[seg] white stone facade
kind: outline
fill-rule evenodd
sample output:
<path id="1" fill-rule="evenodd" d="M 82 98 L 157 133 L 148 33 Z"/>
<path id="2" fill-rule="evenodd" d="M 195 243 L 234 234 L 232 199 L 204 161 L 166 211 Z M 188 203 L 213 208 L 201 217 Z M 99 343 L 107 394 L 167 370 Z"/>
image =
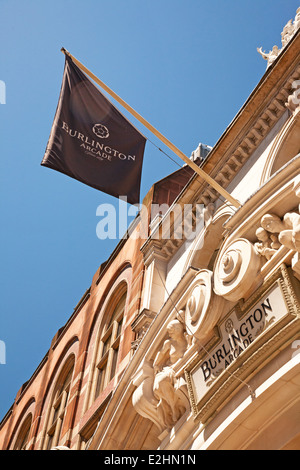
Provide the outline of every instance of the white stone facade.
<path id="1" fill-rule="evenodd" d="M 122 425 L 122 416 L 131 410 L 136 413 L 144 448 L 165 450 L 244 449 L 295 449 L 300 447 L 300 421 L 296 419 L 300 411 L 300 332 L 300 178 L 300 130 L 298 90 L 300 82 L 300 57 L 299 10 L 292 29 L 283 36 L 283 46 L 259 86 L 252 94 L 223 137 L 201 165 L 241 203 L 237 210 L 228 203 L 222 203 L 215 191 L 197 177 L 192 178 L 176 200 L 177 206 L 204 204 L 208 215 L 194 241 L 174 237 L 182 218 L 173 217 L 170 240 L 158 234 L 164 219 L 156 225 L 142 248 L 146 270 L 142 306 L 153 318 L 138 345 L 122 381 L 117 388 L 90 445 L 90 449 L 111 448 L 114 435 L 130 446 L 130 436 L 135 430 Z"/>

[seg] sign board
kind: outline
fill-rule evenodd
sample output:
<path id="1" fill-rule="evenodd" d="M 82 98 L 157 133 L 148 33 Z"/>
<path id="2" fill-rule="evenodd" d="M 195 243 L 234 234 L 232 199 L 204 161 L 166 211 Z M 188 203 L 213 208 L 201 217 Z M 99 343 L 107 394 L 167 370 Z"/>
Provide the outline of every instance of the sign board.
<path id="1" fill-rule="evenodd" d="M 220 392 L 223 384 L 231 378 L 234 384 L 234 374 L 247 373 L 247 361 L 251 355 L 254 356 L 257 349 L 264 350 L 264 340 L 269 341 L 271 337 L 276 342 L 275 336 L 280 328 L 295 319 L 293 309 L 299 309 L 299 305 L 294 294 L 293 288 L 288 279 L 286 269 L 282 270 L 277 275 L 277 280 L 267 284 L 245 304 L 239 304 L 226 315 L 216 327 L 216 334 L 213 340 L 202 350 L 202 354 L 191 364 L 186 368 L 186 374 L 191 402 L 195 415 L 199 416 L 205 407 L 211 411 L 215 408 L 208 402 L 213 400 L 211 396 L 215 395 L 214 400 L 220 402 L 220 397 L 223 393 L 223 401 L 236 387 L 236 383 L 230 387 L 223 386 L 224 390 Z M 255 361 L 250 361 L 252 369 L 248 372 L 252 374 Z M 295 300 L 294 304 L 290 301 L 291 297 Z M 260 357 L 263 361 L 263 353 L 261 352 Z M 219 395 L 218 401 L 215 396 Z M 270 355 L 270 351 L 265 354 Z M 281 277 L 283 273 L 285 278 Z"/>

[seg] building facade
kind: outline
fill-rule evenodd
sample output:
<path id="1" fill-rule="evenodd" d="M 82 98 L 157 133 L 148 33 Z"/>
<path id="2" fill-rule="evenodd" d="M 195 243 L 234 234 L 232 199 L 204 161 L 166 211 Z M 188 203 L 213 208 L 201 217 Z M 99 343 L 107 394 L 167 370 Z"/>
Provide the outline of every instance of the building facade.
<path id="1" fill-rule="evenodd" d="M 223 135 L 211 150 L 199 145 L 191 157 L 241 204 L 238 209 L 223 200 L 215 190 L 185 166 L 152 187 L 143 203 L 143 209 L 109 258 L 95 274 L 91 286 L 84 294 L 66 325 L 57 332 L 46 355 L 33 375 L 18 393 L 14 403 L 0 424 L 0 449 L 5 450 L 21 449 L 38 450 L 65 448 L 76 450 L 270 450 L 300 448 L 300 141 L 300 8 L 294 20 L 287 24 L 282 33 L 282 49 L 275 48 L 268 54 L 258 50 L 267 61 L 266 73 Z"/>

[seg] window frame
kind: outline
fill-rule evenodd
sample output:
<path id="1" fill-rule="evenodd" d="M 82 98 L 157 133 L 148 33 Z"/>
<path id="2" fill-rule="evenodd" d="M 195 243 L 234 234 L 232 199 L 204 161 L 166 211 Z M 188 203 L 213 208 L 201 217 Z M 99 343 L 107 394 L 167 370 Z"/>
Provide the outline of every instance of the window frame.
<path id="1" fill-rule="evenodd" d="M 49 450 L 58 445 L 60 438 L 69 398 L 72 381 L 73 371 L 74 373 L 75 360 L 73 356 L 71 362 L 67 362 L 56 384 L 50 406 L 50 411 L 47 422 L 45 439 L 43 449 Z"/>
<path id="2" fill-rule="evenodd" d="M 95 364 L 94 391 L 94 400 L 98 398 L 115 376 L 117 369 L 124 319 L 128 291 L 126 283 L 122 283 L 122 287 L 118 289 L 117 293 L 112 294 L 110 302 L 108 304 L 106 315 L 106 322 L 101 332 L 97 351 Z"/>
<path id="3" fill-rule="evenodd" d="M 30 430 L 31 430 L 32 422 L 33 416 L 32 418 L 32 413 L 29 413 L 24 420 L 24 421 L 18 434 L 18 436 L 14 445 L 13 450 L 18 450 L 22 451 L 23 450 L 27 450 L 26 448 L 28 444 L 29 440 Z"/>

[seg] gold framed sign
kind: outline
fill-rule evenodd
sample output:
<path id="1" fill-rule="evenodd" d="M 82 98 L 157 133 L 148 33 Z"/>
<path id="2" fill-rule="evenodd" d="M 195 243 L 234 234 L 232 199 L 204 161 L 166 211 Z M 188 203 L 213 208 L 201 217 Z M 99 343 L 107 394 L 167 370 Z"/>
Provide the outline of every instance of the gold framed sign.
<path id="1" fill-rule="evenodd" d="M 197 358 L 185 370 L 190 399 L 194 415 L 203 422 L 207 421 L 212 414 L 226 403 L 239 388 L 278 353 L 280 347 L 293 340 L 300 331 L 300 284 L 284 264 L 276 273 L 264 283 L 262 287 L 245 302 L 239 302 L 219 323 L 215 328 L 214 338 L 202 350 Z"/>

